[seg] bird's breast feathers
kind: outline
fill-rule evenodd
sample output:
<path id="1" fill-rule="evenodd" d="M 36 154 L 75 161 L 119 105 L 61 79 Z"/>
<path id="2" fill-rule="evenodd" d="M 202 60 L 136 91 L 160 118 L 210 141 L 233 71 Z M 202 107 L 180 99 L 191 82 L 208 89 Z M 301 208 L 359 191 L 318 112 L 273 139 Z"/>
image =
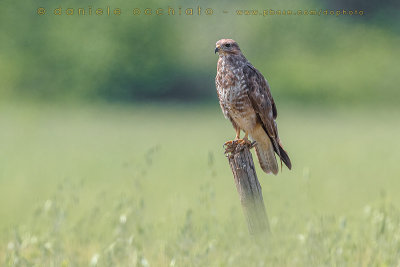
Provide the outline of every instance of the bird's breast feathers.
<path id="1" fill-rule="evenodd" d="M 233 86 L 225 88 L 219 85 L 218 91 L 220 103 L 225 117 L 229 117 L 233 119 L 239 127 L 246 130 L 250 130 L 256 122 L 256 115 L 247 94 L 247 91 L 239 81 Z"/>
<path id="2" fill-rule="evenodd" d="M 222 57 L 218 61 L 217 69 L 216 84 L 221 107 L 225 116 L 231 118 L 242 128 L 246 129 L 255 123 L 255 113 L 248 96 L 248 88 L 246 84 L 243 69 L 243 64 L 240 64 L 241 62 Z"/>

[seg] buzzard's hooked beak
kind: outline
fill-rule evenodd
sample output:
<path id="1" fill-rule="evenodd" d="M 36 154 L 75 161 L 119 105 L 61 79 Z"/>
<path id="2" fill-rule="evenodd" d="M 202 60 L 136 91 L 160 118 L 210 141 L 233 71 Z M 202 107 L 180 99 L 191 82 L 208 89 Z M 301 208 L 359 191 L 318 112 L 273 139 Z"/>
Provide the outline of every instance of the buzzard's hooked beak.
<path id="1" fill-rule="evenodd" d="M 215 53 L 219 52 L 219 47 L 216 47 L 215 49 Z"/>

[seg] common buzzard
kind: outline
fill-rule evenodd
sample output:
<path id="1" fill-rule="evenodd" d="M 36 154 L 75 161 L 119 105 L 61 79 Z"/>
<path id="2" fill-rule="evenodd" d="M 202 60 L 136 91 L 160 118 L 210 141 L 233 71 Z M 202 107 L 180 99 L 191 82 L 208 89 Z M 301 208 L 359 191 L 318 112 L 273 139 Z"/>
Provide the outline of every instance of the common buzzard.
<path id="1" fill-rule="evenodd" d="M 275 152 L 290 170 L 291 168 L 291 162 L 288 155 L 284 149 L 278 135 L 277 125 L 275 120 L 277 117 L 277 109 L 271 94 L 268 82 L 263 76 L 245 57 L 242 53 L 237 43 L 231 39 L 221 39 L 216 44 L 215 52 L 219 54 L 216 79 L 215 79 L 220 105 L 225 117 L 230 120 L 236 132 L 235 142 L 248 142 L 248 134 L 256 143 L 255 149 L 263 172 L 277 174 L 278 172 L 278 166 L 275 156 Z M 240 140 L 240 130 L 245 131 L 245 137 Z"/>

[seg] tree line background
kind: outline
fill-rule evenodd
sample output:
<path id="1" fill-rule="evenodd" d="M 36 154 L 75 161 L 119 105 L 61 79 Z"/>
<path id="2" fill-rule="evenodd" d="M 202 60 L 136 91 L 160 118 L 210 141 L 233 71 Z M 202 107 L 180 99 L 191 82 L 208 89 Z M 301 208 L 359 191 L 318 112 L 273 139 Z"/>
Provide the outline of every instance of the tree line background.
<path id="1" fill-rule="evenodd" d="M 145 3 L 100 0 L 85 3 L 73 0 L 28 2 L 5 0 L 2 5 L 0 20 L 0 68 L 1 72 L 0 95 L 3 99 L 24 98 L 44 101 L 67 100 L 87 100 L 100 99 L 114 101 L 145 101 L 149 100 L 204 101 L 215 99 L 214 81 L 217 57 L 213 52 L 215 42 L 221 38 L 233 38 L 237 40 L 247 58 L 266 76 L 270 83 L 275 97 L 282 101 L 321 102 L 345 103 L 379 101 L 383 103 L 396 102 L 400 96 L 398 88 L 399 58 L 399 23 L 395 0 L 382 4 L 378 1 L 325 1 L 321 3 L 307 1 L 266 4 L 260 1 L 230 3 L 206 1 L 200 3 L 172 1 L 166 4 L 160 1 L 149 1 Z M 364 16 L 264 16 L 234 15 L 237 9 L 293 9 L 364 10 Z M 130 14 L 133 8 L 175 8 L 195 8 L 199 6 L 215 10 L 212 16 L 200 15 L 150 16 Z M 68 8 L 89 8 L 121 8 L 121 16 L 78 16 L 77 12 L 72 16 L 51 14 L 55 8 L 61 7 L 63 12 Z M 47 15 L 39 16 L 36 12 L 38 7 L 46 7 Z M 229 14 L 221 14 L 226 9 Z"/>

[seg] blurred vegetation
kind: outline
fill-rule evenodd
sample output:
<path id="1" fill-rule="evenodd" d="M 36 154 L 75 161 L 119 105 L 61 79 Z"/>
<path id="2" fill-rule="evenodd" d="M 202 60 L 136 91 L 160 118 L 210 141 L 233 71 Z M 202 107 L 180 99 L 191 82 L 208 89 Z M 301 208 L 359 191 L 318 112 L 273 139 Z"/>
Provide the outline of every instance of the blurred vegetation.
<path id="1" fill-rule="evenodd" d="M 202 105 L 193 108 L 142 106 L 130 107 L 117 105 L 68 107 L 40 105 L 2 105 L 0 109 L 0 145 L 2 149 L 0 156 L 0 265 L 9 266 L 319 266 L 398 266 L 400 258 L 399 161 L 400 142 L 396 141 L 400 125 L 389 123 L 400 114 L 399 110 L 388 109 L 378 112 L 364 109 L 281 108 L 280 130 L 282 139 L 293 161 L 293 171 L 284 170 L 277 176 L 263 174 L 257 162 L 256 166 L 273 232 L 271 239 L 256 245 L 248 235 L 247 228 L 232 176 L 221 145 L 233 131 L 228 121 L 224 121 L 217 107 L 205 110 Z"/>
<path id="2" fill-rule="evenodd" d="M 275 98 L 303 102 L 335 102 L 356 103 L 376 101 L 387 104 L 396 102 L 400 97 L 398 81 L 400 54 L 399 47 L 398 15 L 393 10 L 397 3 L 380 4 L 376 1 L 337 3 L 329 0 L 322 4 L 310 1 L 284 1 L 272 5 L 257 1 L 243 3 L 203 1 L 201 3 L 172 1 L 166 3 L 154 0 L 141 3 L 102 0 L 86 2 L 76 0 L 21 2 L 3 0 L 0 19 L 0 81 L 0 95 L 2 99 L 13 98 L 22 98 L 46 100 L 87 100 L 100 99 L 124 101 L 161 100 L 168 99 L 198 101 L 216 100 L 214 81 L 217 57 L 212 51 L 217 39 L 230 37 L 237 40 L 248 59 L 265 74 L 271 85 Z M 271 9 L 281 9 L 365 9 L 365 16 L 239 16 L 234 14 L 236 9 Z M 162 8 L 198 8 L 213 8 L 215 15 L 147 16 L 135 16 L 131 14 L 133 8 Z M 123 13 L 119 16 L 77 15 L 77 8 L 120 8 Z M 41 16 L 36 14 L 37 7 L 45 7 L 48 14 Z M 62 7 L 63 15 L 59 16 L 52 15 L 53 9 Z M 66 8 L 75 8 L 75 13 L 72 17 L 65 14 Z M 229 10 L 229 14 L 222 14 L 222 10 Z"/>

